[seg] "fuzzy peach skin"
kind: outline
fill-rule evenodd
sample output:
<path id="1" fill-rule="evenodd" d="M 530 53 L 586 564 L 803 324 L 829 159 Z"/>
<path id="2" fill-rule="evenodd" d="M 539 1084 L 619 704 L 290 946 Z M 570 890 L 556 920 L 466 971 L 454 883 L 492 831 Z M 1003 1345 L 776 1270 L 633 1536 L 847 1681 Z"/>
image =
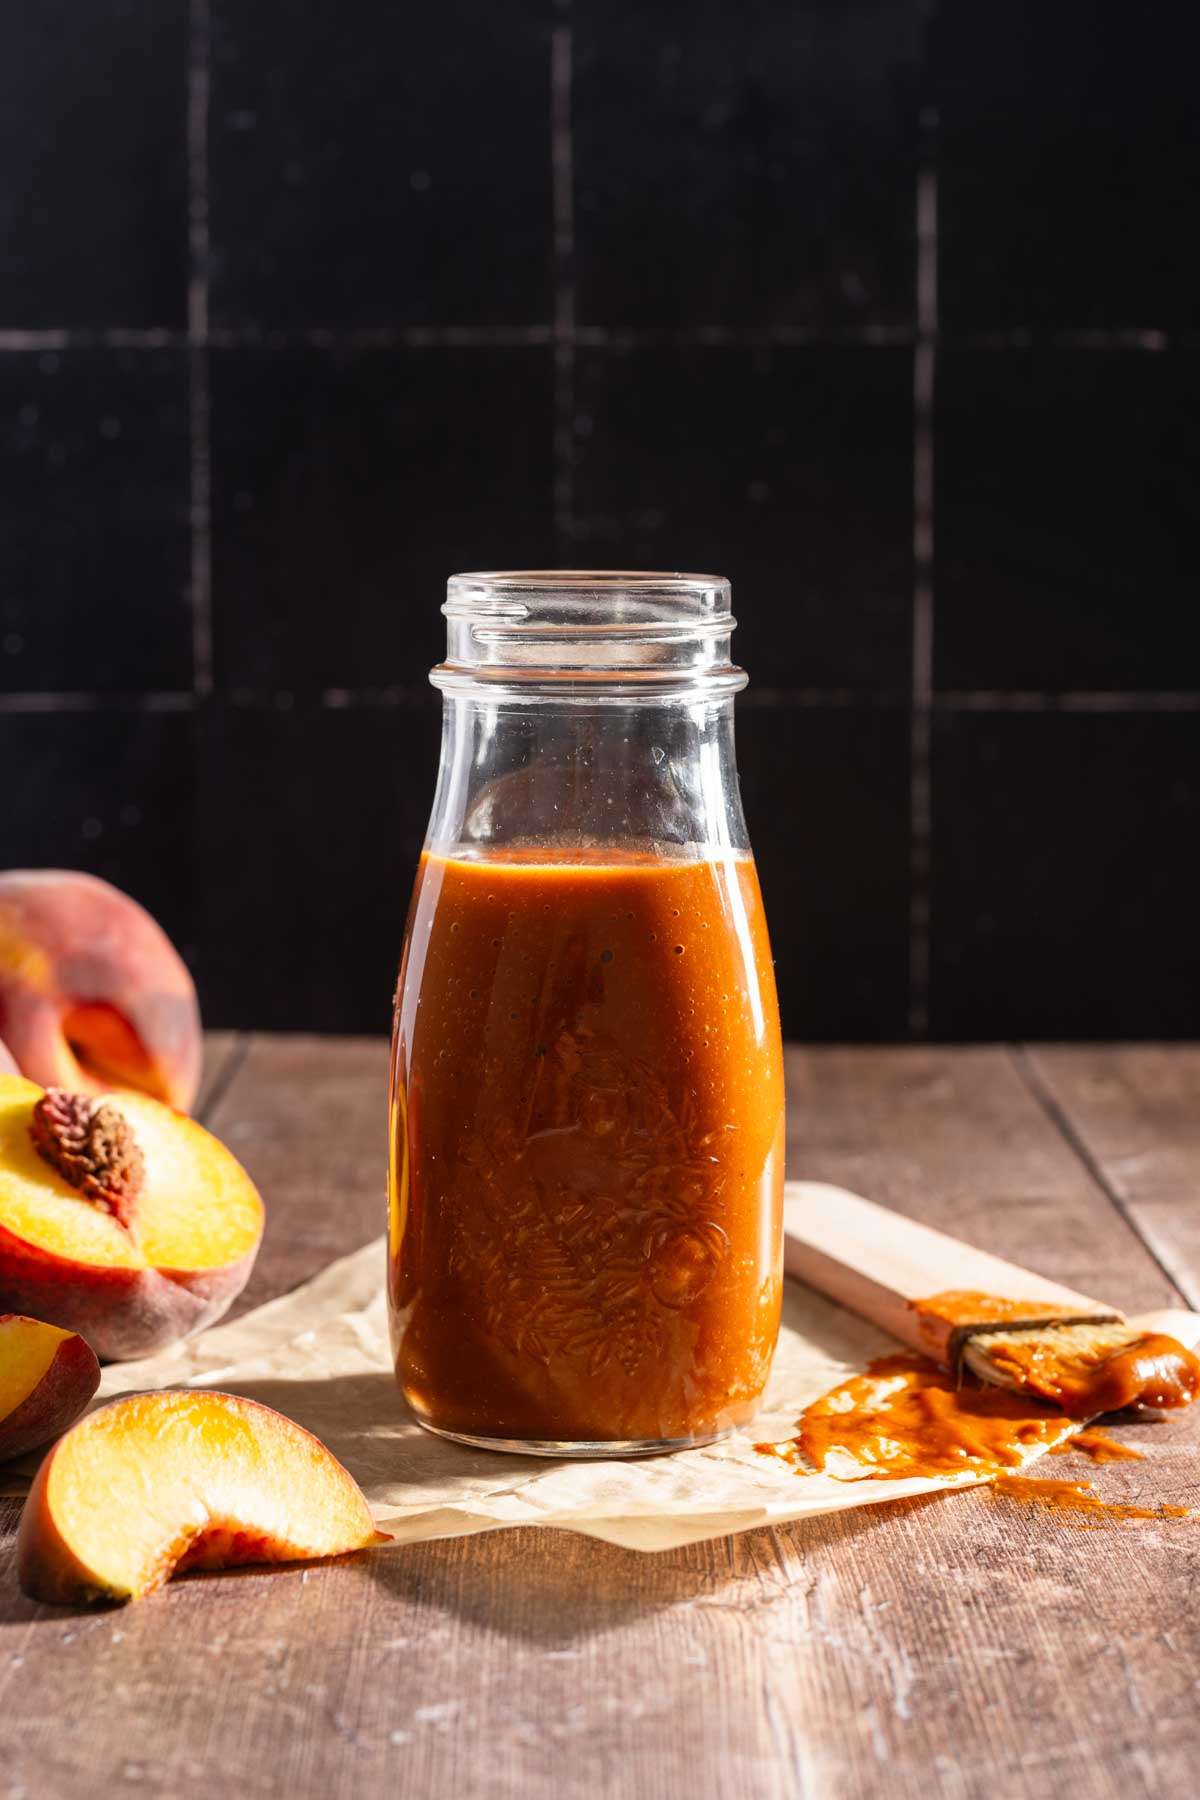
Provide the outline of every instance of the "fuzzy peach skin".
<path id="1" fill-rule="evenodd" d="M 0 1076 L 0 1310 L 25 1313 L 82 1334 L 102 1358 L 125 1359 L 148 1355 L 215 1322 L 242 1290 L 253 1266 L 263 1227 L 263 1206 L 255 1186 L 231 1153 L 193 1120 L 143 1095 L 120 1094 L 109 1097 L 133 1130 L 144 1159 L 144 1180 L 131 1230 L 79 1192 L 40 1155 L 32 1139 L 33 1110 L 43 1090 L 20 1077 Z"/>
<path id="2" fill-rule="evenodd" d="M 8 1314 L 0 1316 L 0 1461 L 19 1456 L 52 1440 L 73 1423 L 94 1395 L 100 1379 L 99 1362 L 89 1345 L 80 1336 L 32 1318 Z"/>
<path id="3" fill-rule="evenodd" d="M 0 1036 L 23 1073 L 40 1084 L 91 1093 L 120 1089 L 139 1090 L 187 1111 L 193 1103 L 201 1074 L 202 1044 L 198 1004 L 189 971 L 161 928 L 136 901 L 97 877 L 72 871 L 38 870 L 0 873 Z"/>
<path id="4" fill-rule="evenodd" d="M 18 1535 L 17 1562 L 20 1585 L 32 1598 L 62 1604 L 134 1598 L 149 1593 L 180 1571 L 255 1563 L 293 1562 L 337 1555 L 388 1541 L 375 1527 L 366 1499 L 349 1473 L 313 1435 L 265 1405 L 230 1395 L 193 1389 L 125 1396 L 92 1413 L 61 1438 L 42 1463 L 24 1508 Z"/>

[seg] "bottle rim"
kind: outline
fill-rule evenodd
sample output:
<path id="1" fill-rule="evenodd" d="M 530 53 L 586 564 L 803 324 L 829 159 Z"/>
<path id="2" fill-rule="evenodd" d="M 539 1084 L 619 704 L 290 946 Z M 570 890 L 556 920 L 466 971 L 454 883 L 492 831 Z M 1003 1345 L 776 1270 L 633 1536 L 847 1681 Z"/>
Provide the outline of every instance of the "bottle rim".
<path id="1" fill-rule="evenodd" d="M 698 625 L 721 622 L 725 630 L 733 630 L 730 583 L 726 577 L 705 573 L 610 569 L 529 569 L 521 570 L 460 572 L 449 577 L 443 613 L 448 617 L 485 613 L 533 623 L 556 600 L 573 615 L 591 607 L 608 609 L 605 618 L 593 621 L 597 628 L 624 628 L 656 622 L 636 615 L 659 603 L 670 617 L 659 622 L 674 624 L 689 616 Z M 570 616 L 565 619 L 543 619 L 566 628 L 581 628 L 586 620 Z"/>
<path id="2" fill-rule="evenodd" d="M 747 677 L 730 660 L 729 638 L 735 627 L 728 579 L 716 575 L 646 570 L 534 569 L 461 573 L 450 577 L 443 612 L 448 622 L 446 659 L 430 675 L 437 687 L 459 689 L 479 684 L 554 695 L 566 684 L 599 698 L 605 694 L 713 694 L 739 691 Z"/>

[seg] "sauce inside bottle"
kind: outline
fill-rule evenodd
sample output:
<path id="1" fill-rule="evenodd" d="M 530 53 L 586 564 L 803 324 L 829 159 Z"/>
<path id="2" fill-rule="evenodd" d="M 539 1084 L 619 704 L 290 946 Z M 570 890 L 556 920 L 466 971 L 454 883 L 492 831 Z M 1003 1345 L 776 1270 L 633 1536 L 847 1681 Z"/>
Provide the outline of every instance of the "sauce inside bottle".
<path id="1" fill-rule="evenodd" d="M 780 1316 L 784 1098 L 777 1000 L 757 877 L 749 855 L 698 850 L 669 857 L 625 848 L 490 851 L 487 855 L 425 853 L 409 919 L 395 1033 L 389 1224 L 389 1295 L 397 1380 L 418 1419 L 450 1435 L 540 1447 L 665 1447 L 707 1441 L 753 1416 L 769 1368 Z"/>

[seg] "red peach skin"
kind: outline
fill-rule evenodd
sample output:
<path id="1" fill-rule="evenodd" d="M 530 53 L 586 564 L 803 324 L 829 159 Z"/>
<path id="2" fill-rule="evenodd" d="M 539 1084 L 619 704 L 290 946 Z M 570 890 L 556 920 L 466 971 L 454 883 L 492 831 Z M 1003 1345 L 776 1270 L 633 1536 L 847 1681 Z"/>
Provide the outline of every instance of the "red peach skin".
<path id="1" fill-rule="evenodd" d="M 46 1316 L 91 1340 L 106 1361 L 133 1360 L 152 1355 L 183 1338 L 194 1336 L 220 1319 L 245 1287 L 257 1254 L 257 1245 L 235 1262 L 218 1269 L 199 1272 L 123 1267 L 82 1266 L 49 1256 L 0 1227 L 0 1303 L 7 1309 Z"/>
<path id="2" fill-rule="evenodd" d="M 0 1313 L 0 1462 L 18 1457 L 53 1440 L 75 1421 L 93 1396 L 100 1382 L 100 1367 L 95 1353 L 81 1337 L 29 1317 Z"/>
<path id="3" fill-rule="evenodd" d="M 199 1085 L 202 1051 L 199 1009 L 189 971 L 161 928 L 136 901 L 97 877 L 73 871 L 37 870 L 0 873 L 0 1036 L 22 1073 L 43 1087 L 56 1086 L 76 1092 L 141 1091 L 185 1111 L 191 1108 Z"/>

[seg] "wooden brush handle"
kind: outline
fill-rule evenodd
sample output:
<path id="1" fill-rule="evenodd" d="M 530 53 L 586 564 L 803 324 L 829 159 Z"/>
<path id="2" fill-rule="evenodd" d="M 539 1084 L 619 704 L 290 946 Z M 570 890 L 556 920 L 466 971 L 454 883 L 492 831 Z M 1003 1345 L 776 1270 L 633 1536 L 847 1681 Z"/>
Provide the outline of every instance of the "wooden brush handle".
<path id="1" fill-rule="evenodd" d="M 885 1329 L 894 1337 L 954 1367 L 964 1340 L 974 1330 L 1002 1330 L 1006 1324 L 1025 1327 L 1074 1321 L 1111 1321 L 1123 1317 L 1115 1309 L 966 1244 L 843 1189 L 818 1182 L 788 1182 L 785 1191 L 785 1271 Z M 971 1316 L 970 1295 L 981 1295 L 1021 1303 L 1019 1314 L 1007 1320 Z M 914 1304 L 945 1293 L 962 1295 L 953 1319 L 940 1319 L 916 1310 Z"/>

